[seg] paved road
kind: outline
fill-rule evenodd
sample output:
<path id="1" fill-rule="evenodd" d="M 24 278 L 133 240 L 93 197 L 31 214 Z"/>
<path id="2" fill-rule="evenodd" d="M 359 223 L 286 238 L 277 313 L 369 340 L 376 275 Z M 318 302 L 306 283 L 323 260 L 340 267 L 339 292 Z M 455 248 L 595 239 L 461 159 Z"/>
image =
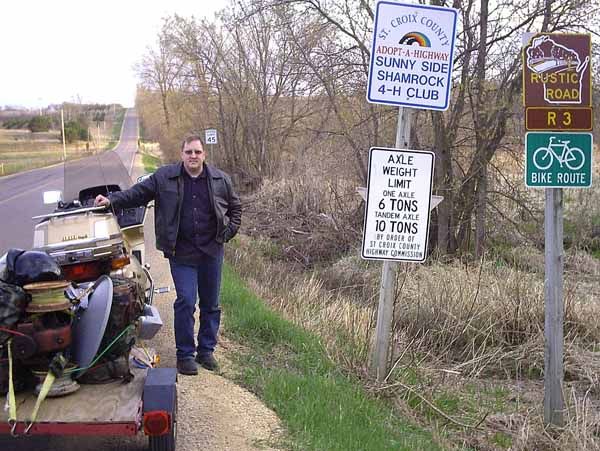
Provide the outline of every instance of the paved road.
<path id="1" fill-rule="evenodd" d="M 60 164 L 52 167 L 34 170 L 23 173 L 0 178 L 0 255 L 4 254 L 9 248 L 16 248 L 31 249 L 33 241 L 33 229 L 35 222 L 32 216 L 48 213 L 54 209 L 54 205 L 44 205 L 42 201 L 42 192 L 52 190 L 59 190 L 64 191 L 64 166 Z M 137 115 L 134 110 L 127 110 L 124 121 L 120 144 L 114 149 L 121 158 L 127 169 L 131 170 L 136 151 L 138 134 L 138 126 Z M 80 177 L 100 176 L 98 174 L 90 174 L 84 168 L 91 159 L 103 159 L 101 154 L 79 161 L 75 168 Z M 69 172 L 71 176 L 74 172 Z"/>

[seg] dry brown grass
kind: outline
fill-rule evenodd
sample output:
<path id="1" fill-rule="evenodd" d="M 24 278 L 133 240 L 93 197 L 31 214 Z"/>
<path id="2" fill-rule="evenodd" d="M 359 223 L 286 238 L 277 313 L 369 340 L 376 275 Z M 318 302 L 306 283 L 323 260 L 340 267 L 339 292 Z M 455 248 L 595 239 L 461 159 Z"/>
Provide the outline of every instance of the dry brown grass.
<path id="1" fill-rule="evenodd" d="M 518 270 L 496 261 L 476 265 L 459 263 L 401 266 L 398 275 L 398 293 L 395 311 L 392 370 L 384 384 L 377 384 L 368 374 L 368 360 L 377 301 L 380 264 L 366 262 L 357 257 L 347 256 L 329 267 L 308 273 L 302 264 L 272 260 L 282 252 L 272 240 L 240 236 L 240 244 L 230 256 L 230 260 L 256 293 L 289 318 L 320 336 L 332 358 L 347 371 L 363 378 L 366 387 L 379 395 L 393 400 L 398 412 L 431 427 L 448 448 L 501 449 L 530 450 L 600 449 L 600 441 L 596 435 L 600 418 L 594 407 L 600 402 L 600 354 L 595 345 L 600 337 L 598 296 L 579 280 L 576 271 L 583 263 L 589 276 L 597 276 L 600 264 L 579 253 L 567 255 L 567 267 L 571 267 L 565 282 L 565 396 L 568 406 L 568 425 L 562 433 L 553 435 L 544 430 L 542 417 L 544 352 L 543 273 Z M 534 249 L 522 249 L 514 254 L 538 262 Z"/>
<path id="2" fill-rule="evenodd" d="M 259 239 L 255 240 L 242 235 L 238 238 L 241 245 L 229 255 L 229 259 L 246 280 L 250 287 L 258 296 L 268 300 L 271 305 L 287 317 L 308 330 L 318 333 L 322 337 L 334 359 L 345 361 L 348 366 L 354 368 L 362 367 L 368 353 L 371 326 L 373 314 L 373 306 L 361 306 L 344 296 L 323 287 L 323 282 L 314 275 L 298 276 L 302 265 L 295 263 L 275 263 L 270 261 L 274 251 L 273 244 L 266 240 Z"/>
<path id="3" fill-rule="evenodd" d="M 307 173 L 305 176 L 292 177 L 275 182 L 264 181 L 260 191 L 244 199 L 243 204 L 244 215 L 243 230 L 247 235 L 266 237 L 276 240 L 282 248 L 281 256 L 285 259 L 295 261 L 308 268 L 323 262 L 329 263 L 333 257 L 345 254 L 356 241 L 360 239 L 363 215 L 359 196 L 355 190 L 355 184 L 350 181 L 333 177 L 329 179 L 312 177 Z"/>

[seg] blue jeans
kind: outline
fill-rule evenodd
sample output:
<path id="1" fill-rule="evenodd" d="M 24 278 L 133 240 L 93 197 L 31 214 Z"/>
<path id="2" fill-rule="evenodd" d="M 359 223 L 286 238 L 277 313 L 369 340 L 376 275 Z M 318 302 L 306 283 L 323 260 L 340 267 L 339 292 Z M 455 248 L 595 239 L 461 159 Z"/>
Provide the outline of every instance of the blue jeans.
<path id="1" fill-rule="evenodd" d="M 212 354 L 215 349 L 220 322 L 221 310 L 219 306 L 219 294 L 223 259 L 222 255 L 216 258 L 204 254 L 198 263 L 193 265 L 177 263 L 174 259 L 169 259 L 171 272 L 177 296 L 174 305 L 174 324 L 176 347 L 176 355 L 178 360 L 194 358 L 194 352 L 201 356 Z M 200 323 L 196 346 L 194 338 L 195 311 L 197 298 L 199 299 Z"/>

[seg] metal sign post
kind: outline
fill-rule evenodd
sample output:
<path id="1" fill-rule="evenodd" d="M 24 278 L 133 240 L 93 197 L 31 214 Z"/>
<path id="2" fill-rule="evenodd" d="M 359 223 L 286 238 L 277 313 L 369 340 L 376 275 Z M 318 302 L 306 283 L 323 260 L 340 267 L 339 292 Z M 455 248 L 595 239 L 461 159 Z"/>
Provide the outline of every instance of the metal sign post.
<path id="1" fill-rule="evenodd" d="M 526 111 L 526 130 L 547 130 L 526 135 L 526 170 L 525 179 L 527 187 L 544 187 L 545 191 L 545 321 L 544 420 L 547 425 L 564 426 L 564 414 L 565 404 L 562 388 L 564 375 L 563 360 L 564 337 L 563 332 L 564 307 L 563 294 L 563 196 L 562 187 L 581 188 L 591 187 L 592 163 L 592 137 L 590 133 L 573 133 L 582 130 L 591 130 L 593 122 L 591 104 L 591 72 L 590 68 L 591 40 L 589 35 L 539 33 L 528 38 L 523 50 L 523 98 Z"/>

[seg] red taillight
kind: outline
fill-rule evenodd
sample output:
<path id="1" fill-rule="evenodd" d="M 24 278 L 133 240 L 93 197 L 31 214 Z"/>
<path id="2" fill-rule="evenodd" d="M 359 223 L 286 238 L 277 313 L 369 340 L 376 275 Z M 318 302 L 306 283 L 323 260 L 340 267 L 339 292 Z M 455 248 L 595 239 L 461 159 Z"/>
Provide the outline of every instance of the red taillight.
<path id="1" fill-rule="evenodd" d="M 62 269 L 65 279 L 70 281 L 81 282 L 97 279 L 101 275 L 107 272 L 105 268 L 105 263 L 101 261 L 92 261 L 63 266 Z"/>
<path id="2" fill-rule="evenodd" d="M 144 413 L 143 422 L 144 431 L 146 435 L 157 436 L 167 434 L 170 430 L 170 416 L 168 412 L 164 411 L 150 411 Z"/>

